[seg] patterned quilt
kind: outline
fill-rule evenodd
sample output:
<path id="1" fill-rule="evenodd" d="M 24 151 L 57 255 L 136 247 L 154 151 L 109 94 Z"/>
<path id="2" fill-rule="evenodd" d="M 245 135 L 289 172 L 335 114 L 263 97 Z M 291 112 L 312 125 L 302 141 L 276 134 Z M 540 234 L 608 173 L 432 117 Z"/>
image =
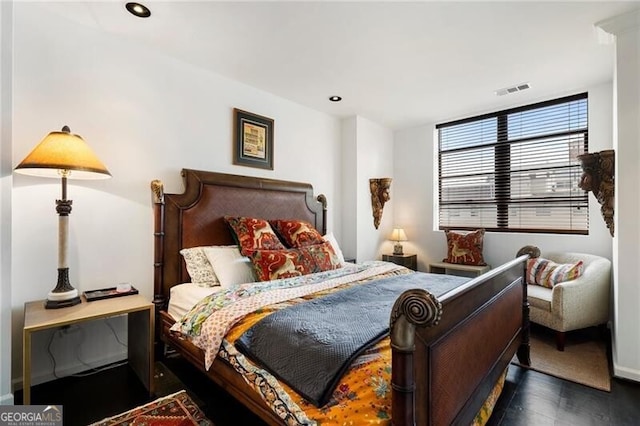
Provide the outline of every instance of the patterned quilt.
<path id="1" fill-rule="evenodd" d="M 346 372 L 335 389 L 328 403 L 319 408 L 313 405 L 265 370 L 258 367 L 235 349 L 234 343 L 244 332 L 263 318 L 278 310 L 355 285 L 361 285 L 376 279 L 411 273 L 409 269 L 389 263 L 375 261 L 330 271 L 293 278 L 235 286 L 204 298 L 172 327 L 171 331 L 184 335 L 205 352 L 205 368 L 209 368 L 217 356 L 221 357 L 232 365 L 275 413 L 288 425 L 343 425 L 390 424 L 391 404 L 390 380 L 391 376 L 391 351 L 387 337 L 361 354 Z M 484 424 L 489 417 L 493 406 L 502 388 L 504 376 L 477 417 L 477 424 Z"/>
<path id="2" fill-rule="evenodd" d="M 469 281 L 469 278 L 457 276 L 416 272 L 372 281 L 366 285 L 357 285 L 280 310 L 264 318 L 248 330 L 236 341 L 235 346 L 250 359 L 256 361 L 314 405 L 321 406 L 327 402 L 342 375 L 360 353 L 389 334 L 389 323 L 393 305 L 403 292 L 413 289 L 424 289 L 437 297 Z"/>

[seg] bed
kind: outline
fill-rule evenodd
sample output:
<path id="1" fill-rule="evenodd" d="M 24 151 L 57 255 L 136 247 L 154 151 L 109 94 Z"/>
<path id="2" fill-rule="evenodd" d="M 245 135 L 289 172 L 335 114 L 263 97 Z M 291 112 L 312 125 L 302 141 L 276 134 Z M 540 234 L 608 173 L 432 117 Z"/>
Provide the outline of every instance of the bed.
<path id="1" fill-rule="evenodd" d="M 391 425 L 431 425 L 470 424 L 487 399 L 495 390 L 515 353 L 523 364 L 529 364 L 528 307 L 524 277 L 527 254 L 523 255 L 463 284 L 437 298 L 427 291 L 413 289 L 405 291 L 395 300 L 389 320 L 390 361 Z M 169 345 L 221 387 L 270 425 L 288 424 L 281 414 L 276 413 L 224 357 L 216 357 L 209 369 L 205 368 L 205 352 L 189 340 L 170 330 L 177 320 L 166 311 L 171 288 L 190 279 L 180 252 L 185 247 L 236 245 L 224 219 L 227 214 L 268 219 L 295 218 L 312 223 L 321 234 L 326 234 L 327 202 L 323 195 L 315 196 L 310 184 L 194 170 L 183 169 L 184 193 L 165 194 L 161 181 L 151 183 L 154 217 L 154 301 L 158 318 L 156 322 L 157 352 L 161 356 L 164 345 Z"/>

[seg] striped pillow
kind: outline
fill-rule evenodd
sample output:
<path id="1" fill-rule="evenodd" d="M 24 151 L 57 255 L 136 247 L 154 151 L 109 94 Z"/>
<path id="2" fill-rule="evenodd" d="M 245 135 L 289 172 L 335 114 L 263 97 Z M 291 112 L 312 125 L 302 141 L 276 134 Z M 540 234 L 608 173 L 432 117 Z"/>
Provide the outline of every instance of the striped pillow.
<path id="1" fill-rule="evenodd" d="M 527 283 L 539 285 L 544 287 L 551 288 L 556 285 L 563 282 L 573 280 L 582 275 L 583 271 L 583 261 L 579 261 L 574 264 L 559 264 L 547 259 L 538 257 L 527 261 Z"/>

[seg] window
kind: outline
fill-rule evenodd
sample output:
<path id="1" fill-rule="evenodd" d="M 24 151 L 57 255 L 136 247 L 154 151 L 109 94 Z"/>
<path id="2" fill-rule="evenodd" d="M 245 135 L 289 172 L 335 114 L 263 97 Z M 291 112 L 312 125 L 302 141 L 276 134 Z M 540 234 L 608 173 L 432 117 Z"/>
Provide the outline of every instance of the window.
<path id="1" fill-rule="evenodd" d="M 488 231 L 532 232 L 588 234 L 588 194 L 579 187 L 582 170 L 577 156 L 588 151 L 588 96 L 584 93 L 578 95 L 437 125 L 439 148 L 438 154 L 439 170 L 439 229 L 469 229 L 484 228 Z"/>

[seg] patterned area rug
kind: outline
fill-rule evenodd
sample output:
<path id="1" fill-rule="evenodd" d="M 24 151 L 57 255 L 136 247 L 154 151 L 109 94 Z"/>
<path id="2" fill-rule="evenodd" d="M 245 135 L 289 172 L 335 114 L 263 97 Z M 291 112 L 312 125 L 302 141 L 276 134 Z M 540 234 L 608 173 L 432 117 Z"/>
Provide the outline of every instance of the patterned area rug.
<path id="1" fill-rule="evenodd" d="M 117 425 L 126 426 L 142 425 L 149 426 L 187 426 L 191 425 L 206 426 L 213 426 L 213 424 L 190 398 L 185 390 L 163 397 L 144 405 L 115 416 L 104 419 L 89 426 L 113 426 Z"/>

